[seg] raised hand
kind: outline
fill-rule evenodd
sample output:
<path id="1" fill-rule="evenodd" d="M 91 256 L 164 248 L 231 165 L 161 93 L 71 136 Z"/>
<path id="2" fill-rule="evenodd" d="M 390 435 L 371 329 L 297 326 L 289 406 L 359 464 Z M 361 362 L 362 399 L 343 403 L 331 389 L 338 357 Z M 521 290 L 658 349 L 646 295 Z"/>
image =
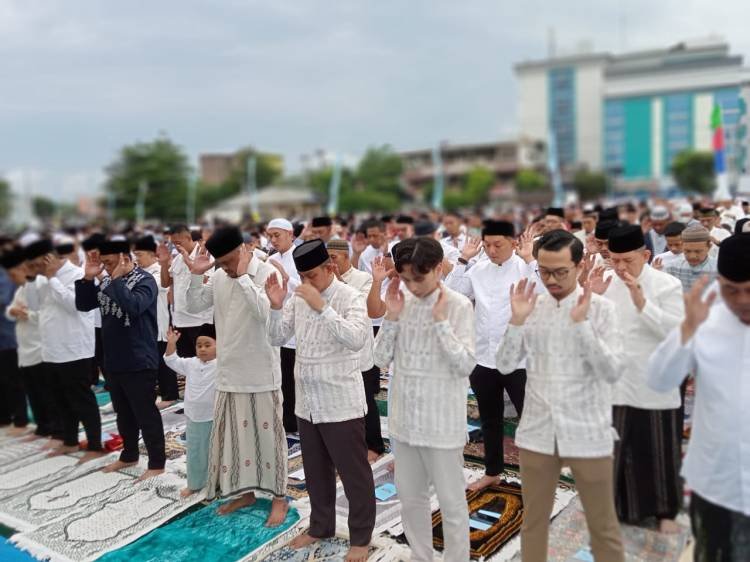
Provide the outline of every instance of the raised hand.
<path id="1" fill-rule="evenodd" d="M 181 335 L 181 333 L 171 326 L 169 326 L 167 334 L 167 342 L 171 344 L 176 344 L 176 342 L 180 339 Z"/>
<path id="2" fill-rule="evenodd" d="M 352 251 L 356 254 L 361 254 L 367 247 L 368 243 L 366 238 L 360 238 L 356 236 L 351 240 Z"/>
<path id="3" fill-rule="evenodd" d="M 523 325 L 534 309 L 538 295 L 534 291 L 536 283 L 529 283 L 528 279 L 522 279 L 516 284 L 511 285 L 510 290 L 511 318 L 510 323 L 518 326 Z"/>
<path id="4" fill-rule="evenodd" d="M 391 271 L 387 267 L 386 258 L 379 256 L 375 257 L 372 263 L 372 274 L 374 282 L 382 283 L 388 276 Z"/>
<path id="5" fill-rule="evenodd" d="M 630 274 L 626 272 L 623 277 L 623 280 L 630 292 L 631 299 L 633 303 L 639 311 L 642 310 L 645 305 L 646 301 L 641 285 L 638 283 L 637 279 Z"/>
<path id="6" fill-rule="evenodd" d="M 469 260 L 477 256 L 480 252 L 482 248 L 482 240 L 477 237 L 468 236 L 466 240 L 463 248 L 461 253 L 461 257 L 465 260 Z"/>
<path id="7" fill-rule="evenodd" d="M 331 260 L 331 263 L 334 274 L 339 281 L 343 281 L 341 277 L 341 273 L 339 269 L 338 265 L 335 261 Z"/>
<path id="8" fill-rule="evenodd" d="M 90 252 L 87 254 L 87 258 L 84 270 L 84 278 L 89 281 L 91 281 L 99 275 L 103 270 L 103 265 L 100 261 L 99 257 L 95 252 Z"/>
<path id="9" fill-rule="evenodd" d="M 246 274 L 248 270 L 249 265 L 253 258 L 254 254 L 252 250 L 249 250 L 245 244 L 241 244 L 239 248 L 239 257 L 235 274 L 239 277 Z"/>
<path id="10" fill-rule="evenodd" d="M 571 309 L 570 316 L 574 323 L 582 322 L 587 319 L 588 313 L 590 306 L 592 294 L 592 290 L 589 283 L 584 283 L 583 288 L 584 292 L 578 299 L 576 306 Z"/>
<path id="11" fill-rule="evenodd" d="M 404 295 L 400 288 L 400 279 L 395 277 L 388 286 L 385 297 L 386 313 L 385 318 L 388 320 L 397 321 L 404 307 Z"/>
<path id="12" fill-rule="evenodd" d="M 271 308 L 277 310 L 281 309 L 287 294 L 287 286 L 288 280 L 284 279 L 283 284 L 280 284 L 276 275 L 269 275 L 266 281 L 265 290 L 267 296 L 271 304 Z"/>
<path id="13" fill-rule="evenodd" d="M 111 279 L 113 280 L 117 279 L 121 277 L 129 272 L 128 263 L 127 265 L 125 261 L 124 254 L 120 253 L 119 256 L 119 260 L 117 265 L 111 274 Z"/>
<path id="14" fill-rule="evenodd" d="M 285 270 L 282 264 L 276 260 L 272 259 L 268 259 L 266 263 L 270 263 L 274 267 L 277 269 L 285 285 L 289 279 L 289 276 Z"/>
<path id="15" fill-rule="evenodd" d="M 589 276 L 587 281 L 591 291 L 597 294 L 602 295 L 606 292 L 609 287 L 613 277 L 611 276 L 604 280 L 604 274 L 607 269 L 603 266 L 599 266 L 594 268 Z M 583 286 L 586 283 L 582 283 Z"/>
<path id="16" fill-rule="evenodd" d="M 167 245 L 163 242 L 158 244 L 156 251 L 156 256 L 159 262 L 162 266 L 166 265 L 168 266 L 171 260 L 171 254 Z"/>
<path id="17" fill-rule="evenodd" d="M 60 268 L 60 259 L 51 254 L 49 254 L 44 257 L 43 262 L 43 270 L 42 275 L 48 278 L 54 277 L 57 272 Z"/>
<path id="18" fill-rule="evenodd" d="M 311 283 L 304 282 L 295 289 L 295 294 L 301 298 L 315 311 L 320 312 L 325 308 L 326 303 L 320 293 Z"/>
<path id="19" fill-rule="evenodd" d="M 651 267 L 660 271 L 664 270 L 663 269 L 663 263 L 662 258 L 658 257 L 655 257 L 651 264 Z"/>
<path id="20" fill-rule="evenodd" d="M 438 299 L 433 307 L 432 313 L 434 322 L 439 322 L 443 321 L 447 319 L 447 299 L 442 282 L 438 288 L 439 294 Z"/>
<path id="21" fill-rule="evenodd" d="M 588 280 L 590 275 L 593 270 L 596 258 L 596 254 L 586 254 L 582 260 L 583 266 L 580 273 L 578 277 L 578 281 L 579 285 L 583 286 Z"/>
<path id="22" fill-rule="evenodd" d="M 530 263 L 534 259 L 533 254 L 534 238 L 529 227 L 520 236 L 517 242 L 517 247 L 516 252 L 526 263 Z"/>
<path id="23" fill-rule="evenodd" d="M 705 300 L 703 298 L 703 293 L 709 282 L 709 277 L 704 275 L 694 283 L 690 291 L 684 294 L 685 312 L 685 317 L 681 326 L 681 333 L 683 345 L 690 340 L 700 325 L 707 319 L 711 308 L 717 296 L 715 290 L 708 294 Z"/>
<path id="24" fill-rule="evenodd" d="M 8 309 L 8 314 L 12 317 L 19 321 L 25 321 L 29 319 L 28 310 L 25 306 L 16 306 Z"/>
<path id="25" fill-rule="evenodd" d="M 205 248 L 201 247 L 194 259 L 190 259 L 188 253 L 183 249 L 179 249 L 182 255 L 186 265 L 193 275 L 202 275 L 214 266 L 214 262 L 210 257 L 207 250 Z"/>
<path id="26" fill-rule="evenodd" d="M 585 246 L 586 252 L 593 255 L 599 253 L 599 252 L 594 233 L 593 232 L 586 235 L 585 242 Z"/>

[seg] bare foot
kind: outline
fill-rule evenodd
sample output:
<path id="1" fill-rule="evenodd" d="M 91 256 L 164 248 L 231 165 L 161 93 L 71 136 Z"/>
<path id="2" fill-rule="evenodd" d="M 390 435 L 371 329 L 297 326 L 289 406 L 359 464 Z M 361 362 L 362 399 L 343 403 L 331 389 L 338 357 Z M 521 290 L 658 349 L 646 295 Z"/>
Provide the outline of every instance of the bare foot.
<path id="1" fill-rule="evenodd" d="M 281 526 L 285 519 L 289 508 L 289 505 L 285 498 L 278 498 L 274 497 L 272 501 L 272 508 L 264 526 L 270 528 Z"/>
<path id="2" fill-rule="evenodd" d="M 38 435 L 33 433 L 27 436 L 26 436 L 21 439 L 21 442 L 31 442 L 40 439 L 44 438 L 44 436 Z M 44 448 L 44 444 L 42 447 Z"/>
<path id="3" fill-rule="evenodd" d="M 78 464 L 82 464 L 89 461 L 99 458 L 108 454 L 106 451 L 86 451 L 83 456 L 79 459 Z"/>
<path id="4" fill-rule="evenodd" d="M 160 401 L 156 403 L 157 409 L 161 410 L 165 409 L 173 405 L 177 401 Z"/>
<path id="5" fill-rule="evenodd" d="M 77 452 L 80 448 L 77 446 L 70 446 L 62 445 L 50 451 L 47 456 L 50 457 L 54 457 L 66 454 Z"/>
<path id="6" fill-rule="evenodd" d="M 18 437 L 24 435 L 30 431 L 28 427 L 12 427 L 8 432 L 8 436 L 13 437 Z"/>
<path id="7" fill-rule="evenodd" d="M 298 536 L 289 543 L 289 546 L 294 549 L 299 549 L 304 548 L 318 541 L 319 539 L 311 536 L 307 533 Z"/>
<path id="8" fill-rule="evenodd" d="M 60 447 L 63 443 L 63 441 L 59 439 L 50 438 L 49 441 L 42 446 L 42 449 L 52 449 Z"/>
<path id="9" fill-rule="evenodd" d="M 188 497 L 193 494 L 197 492 L 197 490 L 192 490 L 186 487 L 187 488 L 183 488 L 180 492 L 180 496 L 184 498 Z"/>
<path id="10" fill-rule="evenodd" d="M 470 491 L 478 491 L 483 490 L 493 485 L 499 484 L 501 480 L 501 476 L 493 476 L 485 475 L 475 482 L 472 483 L 466 488 Z"/>
<path id="11" fill-rule="evenodd" d="M 659 529 L 660 532 L 666 534 L 678 534 L 681 530 L 679 525 L 673 520 L 665 519 L 660 520 Z"/>
<path id="12" fill-rule="evenodd" d="M 345 562 L 367 562 L 369 550 L 369 546 L 351 546 L 345 558 Z"/>
<path id="13" fill-rule="evenodd" d="M 370 450 L 368 450 L 368 461 L 371 465 L 372 464 L 380 457 L 380 454 L 374 451 Z"/>
<path id="14" fill-rule="evenodd" d="M 109 473 L 128 467 L 137 465 L 137 462 L 125 462 L 118 460 L 105 466 L 102 470 L 102 472 Z"/>
<path id="15" fill-rule="evenodd" d="M 147 469 L 136 481 L 141 482 L 158 476 L 164 473 L 164 469 Z"/>
<path id="16" fill-rule="evenodd" d="M 244 494 L 237 498 L 223 504 L 216 510 L 219 515 L 227 515 L 237 510 L 254 504 L 256 500 L 255 495 L 253 492 Z"/>

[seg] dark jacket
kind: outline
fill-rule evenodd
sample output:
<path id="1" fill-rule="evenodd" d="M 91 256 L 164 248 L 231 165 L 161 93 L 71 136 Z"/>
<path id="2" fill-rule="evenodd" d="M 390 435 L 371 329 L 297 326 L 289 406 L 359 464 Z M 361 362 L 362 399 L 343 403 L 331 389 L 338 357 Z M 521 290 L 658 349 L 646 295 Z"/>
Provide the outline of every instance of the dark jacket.
<path id="1" fill-rule="evenodd" d="M 75 282 L 76 308 L 82 311 L 89 311 L 99 307 L 102 315 L 102 337 L 104 356 L 104 367 L 106 372 L 129 372 L 158 369 L 159 357 L 157 343 L 157 306 L 158 288 L 154 277 L 136 266 L 129 274 L 112 281 L 107 277 L 98 287 L 95 282 L 82 279 Z"/>

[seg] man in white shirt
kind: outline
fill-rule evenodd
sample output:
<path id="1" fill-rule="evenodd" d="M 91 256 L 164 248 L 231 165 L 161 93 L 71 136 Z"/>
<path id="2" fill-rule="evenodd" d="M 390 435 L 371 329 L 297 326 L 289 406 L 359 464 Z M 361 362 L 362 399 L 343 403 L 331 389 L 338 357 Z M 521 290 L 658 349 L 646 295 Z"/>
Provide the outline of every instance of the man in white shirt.
<path id="1" fill-rule="evenodd" d="M 386 451 L 382 436 L 379 411 L 375 399 L 380 390 L 380 370 L 374 363 L 373 357 L 374 337 L 378 331 L 374 327 L 372 337 L 368 338 L 362 350 L 360 358 L 360 369 L 362 373 L 367 404 L 367 414 L 365 418 L 365 436 L 368 448 L 368 461 L 373 462 Z M 327 242 L 327 249 L 332 261 L 336 266 L 339 280 L 355 288 L 366 298 L 373 283 L 373 279 L 371 275 L 352 266 L 349 255 L 349 243 L 345 240 L 338 239 Z"/>
<path id="2" fill-rule="evenodd" d="M 604 281 L 602 267 L 595 270 L 593 289 L 613 302 L 617 310 L 616 321 L 622 338 L 624 351 L 623 374 L 615 386 L 613 394 L 613 419 L 620 439 L 615 450 L 615 502 L 620 520 L 632 524 L 642 523 L 648 517 L 658 518 L 662 532 L 675 532 L 674 520 L 681 506 L 682 494 L 678 476 L 681 451 L 681 430 L 678 426 L 680 397 L 678 389 L 665 393 L 655 392 L 648 387 L 646 380 L 646 364 L 652 352 L 673 328 L 682 320 L 684 312 L 681 283 L 676 279 L 647 265 L 651 253 L 645 248 L 645 238 L 639 225 L 625 225 L 609 232 L 609 250 L 615 275 Z"/>
<path id="3" fill-rule="evenodd" d="M 503 340 L 497 351 L 497 370 L 510 373 L 526 357 L 528 379 L 524 409 L 516 435 L 516 442 L 519 448 L 524 512 L 521 534 L 522 562 L 545 562 L 548 558 L 548 532 L 556 485 L 563 465 L 571 468 L 583 506 L 595 560 L 611 562 L 624 562 L 624 551 L 613 499 L 613 445 L 615 434 L 612 429 L 611 386 L 620 376 L 620 341 L 616 326 L 614 304 L 597 295 L 593 295 L 588 286 L 579 287 L 577 280 L 583 269 L 583 245 L 571 234 L 557 229 L 544 235 L 535 244 L 539 274 L 549 293 L 540 295 L 535 294 L 533 284 L 523 279 L 514 287 L 511 299 L 511 317 Z"/>
<path id="4" fill-rule="evenodd" d="M 694 559 L 704 561 L 744 561 L 750 559 L 750 465 L 746 453 L 750 445 L 747 419 L 750 390 L 747 379 L 750 372 L 750 234 L 739 234 L 726 239 L 719 249 L 718 282 L 722 300 L 714 305 L 718 295 L 713 290 L 703 299 L 708 280 L 704 278 L 694 284 L 685 299 L 685 317 L 680 327 L 673 330 L 652 355 L 648 367 L 648 382 L 653 389 L 660 392 L 675 391 L 687 373 L 695 373 L 696 395 L 691 436 L 682 471 L 691 493 L 690 515 L 695 545 Z"/>
<path id="5" fill-rule="evenodd" d="M 287 280 L 287 286 L 288 290 L 286 300 L 290 299 L 301 282 L 293 257 L 293 253 L 296 247 L 294 243 L 294 228 L 291 222 L 282 218 L 276 218 L 269 222 L 267 229 L 269 240 L 276 253 L 269 256 L 269 264 L 278 266 Z M 287 433 L 297 432 L 298 426 L 295 411 L 296 395 L 295 382 L 296 341 L 293 334 L 290 338 L 280 344 L 281 386 L 283 397 L 283 424 Z"/>
<path id="6" fill-rule="evenodd" d="M 220 514 L 228 514 L 255 502 L 255 491 L 272 495 L 272 507 L 266 523 L 270 527 L 282 524 L 287 512 L 286 492 L 287 478 L 287 444 L 282 418 L 281 372 L 278 352 L 268 341 L 266 329 L 270 305 L 263 288 L 267 278 L 279 275 L 274 267 L 259 260 L 242 242 L 242 235 L 236 227 L 218 228 L 206 243 L 207 252 L 200 255 L 191 263 L 192 279 L 187 295 L 188 311 L 197 312 L 210 307 L 214 308 L 217 345 L 216 399 L 211 442 L 207 498 L 240 496 L 218 508 Z M 203 283 L 203 274 L 214 264 L 218 267 L 207 283 Z M 214 263 L 208 258 L 208 252 L 216 258 Z"/>
<path id="7" fill-rule="evenodd" d="M 682 256 L 683 250 L 683 242 L 681 234 L 686 229 L 686 224 L 681 222 L 672 222 L 666 226 L 664 233 L 667 243 L 667 251 L 657 255 L 654 257 L 651 265 L 657 269 L 662 270 L 678 260 Z"/>
<path id="8" fill-rule="evenodd" d="M 84 277 L 84 270 L 55 255 L 50 240 L 42 239 L 26 247 L 26 254 L 31 270 L 36 278 L 29 288 L 38 311 L 42 348 L 42 358 L 53 382 L 52 390 L 61 419 L 63 444 L 53 452 L 58 455 L 78 451 L 78 433 L 79 423 L 83 424 L 87 441 L 87 452 L 84 458 L 89 459 L 103 454 L 101 439 L 101 419 L 95 396 L 90 386 L 93 360 L 95 350 L 93 313 L 77 311 L 76 305 L 75 282 Z"/>
<path id="9" fill-rule="evenodd" d="M 372 472 L 367 459 L 364 418 L 367 408 L 360 367 L 360 353 L 371 333 L 371 325 L 367 317 L 364 299 L 359 291 L 336 279 L 333 265 L 322 241 L 317 239 L 303 243 L 295 249 L 293 255 L 296 267 L 305 281 L 295 289 L 294 298 L 287 299 L 287 288 L 274 275 L 267 278 L 266 291 L 271 304 L 268 331 L 272 345 L 279 345 L 288 340 L 293 333 L 297 333 L 297 401 L 295 407 L 298 422 L 307 487 L 312 507 L 309 531 L 291 542 L 293 548 L 302 548 L 320 539 L 334 536 L 336 528 L 335 497 L 336 471 L 340 476 L 349 504 L 348 526 L 351 546 L 345 562 L 366 562 L 375 519 L 375 498 Z"/>
<path id="10" fill-rule="evenodd" d="M 392 242 L 396 242 L 405 240 L 414 236 L 414 227 L 415 221 L 413 217 L 408 215 L 401 215 L 396 218 L 394 228 L 393 226 L 394 236 Z"/>
<path id="11" fill-rule="evenodd" d="M 171 228 L 171 240 L 180 252 L 173 260 L 165 247 L 158 247 L 158 254 L 159 262 L 161 269 L 161 287 L 172 287 L 173 301 L 173 309 L 172 324 L 181 335 L 177 343 L 177 352 L 180 357 L 195 357 L 195 341 L 202 325 L 213 323 L 213 310 L 209 308 L 198 314 L 187 313 L 186 298 L 187 290 L 191 280 L 191 273 L 186 261 L 194 259 L 197 255 L 201 247 L 193 238 L 190 229 L 185 225 L 179 224 Z M 210 276 L 210 271 L 205 273 Z"/>
<path id="12" fill-rule="evenodd" d="M 719 220 L 719 215 L 716 209 L 712 207 L 704 207 L 699 209 L 698 214 L 698 219 L 703 227 L 709 231 L 712 242 L 715 246 L 719 246 L 723 240 L 729 237 L 731 233 L 717 224 Z"/>
<path id="13" fill-rule="evenodd" d="M 352 261 L 358 264 L 358 269 L 365 271 L 372 274 L 372 263 L 375 258 L 383 256 L 389 244 L 386 234 L 386 225 L 381 221 L 374 219 L 363 222 L 362 227 L 367 239 L 368 245 L 358 257 L 355 252 Z"/>
<path id="14" fill-rule="evenodd" d="M 318 238 L 322 240 L 326 243 L 332 239 L 334 234 L 333 231 L 333 221 L 331 217 L 327 216 L 321 216 L 312 218 L 310 229 L 312 238 Z"/>
<path id="15" fill-rule="evenodd" d="M 456 249 L 460 253 L 463 249 L 466 239 L 466 234 L 462 231 L 463 220 L 460 214 L 454 211 L 449 211 L 444 214 L 442 222 L 446 235 L 441 242 L 446 246 L 451 246 Z"/>
<path id="16" fill-rule="evenodd" d="M 667 245 L 666 238 L 664 234 L 666 227 L 671 221 L 671 215 L 669 210 L 663 205 L 657 205 L 652 208 L 649 214 L 651 228 L 647 230 L 647 234 L 650 238 L 650 246 L 653 250 L 653 255 L 658 255 L 666 251 Z"/>
<path id="17" fill-rule="evenodd" d="M 519 416 L 522 416 L 526 381 L 525 363 L 521 362 L 503 376 L 496 369 L 495 354 L 505 332 L 511 314 L 509 288 L 523 279 L 530 278 L 537 283 L 538 292 L 543 292 L 544 288 L 531 265 L 531 243 L 525 245 L 523 259 L 517 252 L 518 245 L 515 239 L 515 228 L 513 224 L 505 221 L 486 221 L 482 234 L 482 242 L 472 238 L 468 241 L 457 264 L 445 280 L 446 286 L 466 296 L 475 302 L 476 365 L 470 377 L 471 387 L 477 399 L 485 448 L 485 476 L 470 486 L 472 490 L 482 489 L 500 482 L 504 467 L 504 393 L 507 392 Z M 483 246 L 487 258 L 467 270 L 468 262 L 481 252 Z"/>
<path id="18" fill-rule="evenodd" d="M 179 399 L 178 386 L 176 373 L 167 365 L 164 359 L 167 343 L 167 336 L 170 320 L 168 297 L 169 288 L 161 286 L 161 266 L 156 257 L 157 245 L 152 235 L 148 235 L 135 240 L 133 248 L 136 264 L 145 271 L 151 274 L 156 281 L 159 291 L 157 302 L 157 324 L 159 360 L 159 366 L 157 378 L 160 399 L 159 408 L 165 408 L 171 405 Z"/>

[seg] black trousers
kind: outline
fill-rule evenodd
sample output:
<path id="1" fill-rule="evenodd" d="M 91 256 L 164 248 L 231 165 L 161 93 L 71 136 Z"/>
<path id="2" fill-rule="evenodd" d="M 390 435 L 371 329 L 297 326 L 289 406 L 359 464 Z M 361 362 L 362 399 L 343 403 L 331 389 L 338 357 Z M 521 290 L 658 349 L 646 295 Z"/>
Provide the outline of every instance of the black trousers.
<path id="1" fill-rule="evenodd" d="M 8 425 L 12 423 L 15 427 L 27 427 L 28 421 L 26 395 L 18 365 L 17 349 L 7 349 L 0 351 L 0 425 Z"/>
<path id="2" fill-rule="evenodd" d="M 193 327 L 174 327 L 181 335 L 176 345 L 176 351 L 179 356 L 184 358 L 195 357 L 196 355 L 196 351 L 195 346 L 198 335 L 200 331 L 200 326 Z"/>
<path id="3" fill-rule="evenodd" d="M 370 542 L 375 522 L 376 509 L 372 470 L 367 459 L 367 446 L 365 440 L 365 422 L 363 418 L 340 422 L 314 424 L 299 417 L 298 421 L 306 483 L 312 509 L 308 534 L 317 538 L 329 538 L 334 536 L 336 528 L 336 471 L 340 476 L 349 505 L 348 523 L 351 546 L 367 546 Z"/>
<path id="4" fill-rule="evenodd" d="M 118 431 L 123 440 L 123 449 L 120 456 L 120 461 L 128 463 L 138 462 L 139 457 L 139 434 L 142 434 L 149 458 L 148 469 L 163 469 L 165 465 L 165 444 L 162 418 L 155 403 L 157 374 L 155 370 L 143 370 L 145 371 L 108 373 L 111 398 L 117 417 Z"/>
<path id="5" fill-rule="evenodd" d="M 35 435 L 49 437 L 54 435 L 61 436 L 61 428 L 59 421 L 59 413 L 56 408 L 51 390 L 52 385 L 44 364 L 40 363 L 36 365 L 20 368 L 21 378 L 23 382 L 36 426 Z"/>
<path id="6" fill-rule="evenodd" d="M 495 369 L 477 365 L 471 375 L 470 380 L 471 387 L 477 399 L 485 450 L 485 459 L 486 475 L 495 476 L 502 474 L 504 470 L 504 390 L 507 390 L 509 396 L 519 415 L 522 415 L 525 395 L 526 375 L 526 369 L 519 369 L 505 376 Z"/>
<path id="7" fill-rule="evenodd" d="M 380 392 L 380 370 L 376 365 L 369 370 L 362 373 L 368 411 L 365 417 L 365 437 L 368 450 L 381 454 L 385 452 L 385 445 L 382 436 L 380 421 L 380 416 L 375 397 Z"/>
<path id="8" fill-rule="evenodd" d="M 709 502 L 693 491 L 691 497 L 690 510 L 691 528 L 696 541 L 693 560 L 697 562 L 744 562 L 750 559 L 750 517 L 743 514 Z"/>
<path id="9" fill-rule="evenodd" d="M 158 341 L 159 358 L 159 365 L 157 377 L 158 383 L 158 393 L 162 401 L 175 401 L 179 399 L 177 377 L 176 373 L 165 364 L 164 355 L 167 346 L 167 342 Z"/>
<path id="10" fill-rule="evenodd" d="M 94 359 L 91 363 L 92 371 L 92 385 L 95 385 L 99 383 L 100 375 L 104 377 L 106 384 L 106 377 L 104 363 L 104 352 L 101 332 L 101 328 L 96 327 L 95 330 L 95 354 Z"/>
<path id="11" fill-rule="evenodd" d="M 296 351 L 295 349 L 280 347 L 280 363 L 282 378 L 283 412 L 283 422 L 284 428 L 287 433 L 296 432 L 298 429 L 297 418 L 295 414 L 295 383 L 294 374 Z"/>
<path id="12" fill-rule="evenodd" d="M 101 434 L 101 420 L 97 402 L 91 387 L 91 364 L 93 357 L 74 361 L 62 363 L 45 363 L 50 374 L 54 396 L 61 419 L 63 443 L 67 446 L 75 446 L 79 445 L 78 436 L 79 423 L 83 424 L 88 444 L 87 451 L 102 451 Z"/>

